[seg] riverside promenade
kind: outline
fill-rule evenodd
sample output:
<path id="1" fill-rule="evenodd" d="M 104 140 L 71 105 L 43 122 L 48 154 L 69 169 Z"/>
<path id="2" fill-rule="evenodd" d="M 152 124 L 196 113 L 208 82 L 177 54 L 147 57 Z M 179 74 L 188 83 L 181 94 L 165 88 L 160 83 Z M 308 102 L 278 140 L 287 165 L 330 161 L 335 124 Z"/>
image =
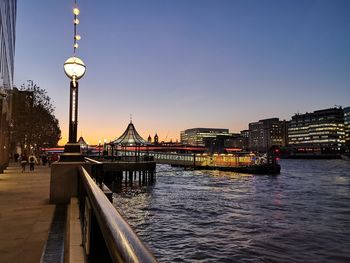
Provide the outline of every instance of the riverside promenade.
<path id="1" fill-rule="evenodd" d="M 18 164 L 12 163 L 4 172 L 4 174 L 0 174 L 0 262 L 3 263 L 11 262 L 36 263 L 40 261 L 48 236 L 55 209 L 55 205 L 49 205 L 50 177 L 50 168 L 37 165 L 34 172 L 30 172 L 27 165 L 25 173 L 21 173 L 21 169 Z"/>

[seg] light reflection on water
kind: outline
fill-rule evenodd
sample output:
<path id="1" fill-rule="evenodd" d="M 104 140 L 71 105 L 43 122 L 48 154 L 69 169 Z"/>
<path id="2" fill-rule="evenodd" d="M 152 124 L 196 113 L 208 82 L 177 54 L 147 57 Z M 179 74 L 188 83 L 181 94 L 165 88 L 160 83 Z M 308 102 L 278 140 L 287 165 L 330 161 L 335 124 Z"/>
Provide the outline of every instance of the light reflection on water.
<path id="1" fill-rule="evenodd" d="M 160 262 L 316 262 L 350 262 L 348 251 L 350 244 L 350 162 L 339 160 L 281 160 L 282 170 L 280 176 L 258 176 L 216 171 L 190 171 L 163 165 L 157 166 L 157 181 L 153 187 L 131 190 L 126 193 L 115 195 L 114 204 L 156 255 Z"/>

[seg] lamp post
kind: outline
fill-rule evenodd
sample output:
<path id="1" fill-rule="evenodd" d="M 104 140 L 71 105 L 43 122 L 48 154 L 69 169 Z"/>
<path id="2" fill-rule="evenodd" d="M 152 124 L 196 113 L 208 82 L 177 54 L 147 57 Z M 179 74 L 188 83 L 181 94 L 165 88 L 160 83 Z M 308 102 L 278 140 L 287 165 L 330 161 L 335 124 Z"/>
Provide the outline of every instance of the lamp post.
<path id="1" fill-rule="evenodd" d="M 77 41 L 82 38 L 77 34 L 77 25 L 79 24 L 79 20 L 77 17 L 80 12 L 77 6 L 75 0 L 75 6 L 73 10 L 74 20 L 73 19 L 74 27 L 73 56 L 68 58 L 64 63 L 64 71 L 67 76 L 70 80 L 70 89 L 69 124 L 69 138 L 68 142 L 65 146 L 65 155 L 61 156 L 61 161 L 79 161 L 83 159 L 80 152 L 80 146 L 77 142 L 77 136 L 78 114 L 78 89 L 79 85 L 78 80 L 82 78 L 86 71 L 86 67 L 84 63 L 81 59 L 76 56 L 76 50 L 78 47 Z"/>
<path id="2" fill-rule="evenodd" d="M 99 140 L 99 146 L 98 144 L 99 150 L 99 160 L 101 157 L 101 140 Z"/>
<path id="3" fill-rule="evenodd" d="M 104 143 L 103 152 L 103 157 L 105 157 L 105 153 L 107 150 L 107 145 L 106 147 L 107 139 L 104 139 Z M 108 155 L 108 154 L 107 153 L 107 155 Z"/>
<path id="4" fill-rule="evenodd" d="M 69 143 L 77 143 L 77 135 L 78 113 L 78 80 L 84 76 L 86 69 L 86 67 L 82 60 L 75 56 L 68 58 L 64 64 L 64 70 L 67 76 L 71 79 L 70 84 L 70 100 L 69 123 Z"/>

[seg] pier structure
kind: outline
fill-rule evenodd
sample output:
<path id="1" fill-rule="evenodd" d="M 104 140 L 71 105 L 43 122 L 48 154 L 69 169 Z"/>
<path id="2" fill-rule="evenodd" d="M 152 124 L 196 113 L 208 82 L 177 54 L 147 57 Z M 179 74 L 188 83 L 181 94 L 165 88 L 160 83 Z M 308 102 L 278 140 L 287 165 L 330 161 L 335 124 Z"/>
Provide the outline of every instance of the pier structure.
<path id="1" fill-rule="evenodd" d="M 168 164 L 174 166 L 178 166 L 187 168 L 209 170 L 218 170 L 238 172 L 242 173 L 265 174 L 279 174 L 280 170 L 280 166 L 277 162 L 278 157 L 276 152 L 277 148 L 272 147 L 267 154 L 262 156 L 247 152 L 245 153 L 231 153 L 227 154 L 185 153 L 163 152 L 145 151 L 140 151 L 140 156 L 145 158 L 154 160 L 155 163 L 160 164 Z M 133 156 L 136 154 L 131 150 L 123 152 L 124 156 Z M 118 159 L 118 155 L 111 158 L 114 159 Z"/>
<path id="2" fill-rule="evenodd" d="M 147 186 L 153 184 L 156 178 L 156 162 L 152 160 L 148 160 L 144 158 L 140 158 L 137 162 L 129 161 L 107 161 L 103 162 L 103 180 L 106 185 L 114 192 L 120 192 L 123 188 L 134 187 L 138 187 Z"/>
<path id="3" fill-rule="evenodd" d="M 128 187 L 148 185 L 153 183 L 155 179 L 156 163 L 153 157 L 147 155 L 147 149 L 150 144 L 140 136 L 131 120 L 130 122 L 122 135 L 113 141 L 105 145 L 106 149 L 105 150 L 110 153 L 110 158 L 103 159 L 103 166 L 104 182 L 114 190 L 112 191 L 120 191 L 124 187 Z M 142 152 L 141 149 L 146 149 L 146 152 Z"/>

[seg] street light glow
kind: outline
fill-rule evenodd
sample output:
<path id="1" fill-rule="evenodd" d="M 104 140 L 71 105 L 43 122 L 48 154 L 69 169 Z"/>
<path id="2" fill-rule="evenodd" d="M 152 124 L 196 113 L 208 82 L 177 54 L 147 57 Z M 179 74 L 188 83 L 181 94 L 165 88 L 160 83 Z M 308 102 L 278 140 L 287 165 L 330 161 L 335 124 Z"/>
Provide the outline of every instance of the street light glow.
<path id="1" fill-rule="evenodd" d="M 80 11 L 76 6 L 73 10 L 73 14 L 75 15 L 79 15 Z"/>
<path id="2" fill-rule="evenodd" d="M 84 76 L 84 75 L 86 71 L 86 67 L 82 60 L 77 57 L 74 56 L 67 59 L 64 64 L 64 70 L 66 74 L 70 79 L 74 79 L 77 80 Z"/>

